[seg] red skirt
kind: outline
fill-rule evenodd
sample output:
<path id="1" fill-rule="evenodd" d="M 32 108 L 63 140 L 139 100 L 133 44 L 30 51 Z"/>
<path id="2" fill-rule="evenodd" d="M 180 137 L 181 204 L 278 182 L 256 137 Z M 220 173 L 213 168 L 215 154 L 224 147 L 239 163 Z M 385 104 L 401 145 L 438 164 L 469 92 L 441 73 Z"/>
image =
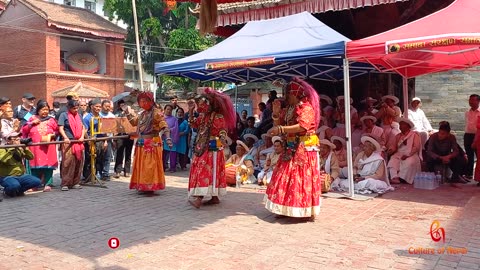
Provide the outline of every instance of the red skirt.
<path id="1" fill-rule="evenodd" d="M 226 194 L 226 190 L 225 161 L 223 150 L 216 152 L 216 164 L 214 164 L 214 152 L 210 151 L 205 151 L 200 157 L 195 155 L 194 156 L 191 166 L 189 180 L 189 189 L 188 187 L 189 196 L 217 196 Z M 214 169 L 216 172 L 216 178 L 214 184 L 214 173 Z"/>
<path id="2" fill-rule="evenodd" d="M 316 151 L 306 151 L 304 146 L 300 145 L 294 155 L 289 161 L 285 161 L 280 157 L 269 184 L 266 191 L 267 199 L 265 207 L 271 212 L 276 214 L 293 217 L 308 217 L 320 214 L 321 198 L 321 183 L 320 174 L 318 166 L 318 156 Z"/>

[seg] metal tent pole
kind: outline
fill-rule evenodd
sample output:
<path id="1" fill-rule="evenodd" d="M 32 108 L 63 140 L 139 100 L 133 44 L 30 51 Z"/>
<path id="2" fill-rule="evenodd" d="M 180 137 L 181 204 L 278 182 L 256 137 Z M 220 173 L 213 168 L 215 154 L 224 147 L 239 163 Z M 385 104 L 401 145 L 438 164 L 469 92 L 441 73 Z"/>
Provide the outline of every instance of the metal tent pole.
<path id="1" fill-rule="evenodd" d="M 352 199 L 355 196 L 354 191 L 353 165 L 353 158 L 351 138 L 352 137 L 351 122 L 350 97 L 350 80 L 349 67 L 349 63 L 348 59 L 344 58 L 343 60 L 344 80 L 344 91 L 345 113 L 346 140 L 347 150 L 347 166 L 348 170 L 349 190 L 349 195 Z"/>
<path id="2" fill-rule="evenodd" d="M 135 0 L 132 0 L 132 8 L 134 20 L 135 35 L 136 45 L 137 55 L 137 59 L 139 75 L 140 85 L 141 91 L 144 91 L 143 78 L 143 73 L 140 47 L 139 36 L 138 24 L 136 6 Z M 154 91 L 154 97 L 155 95 L 155 91 Z"/>
<path id="3" fill-rule="evenodd" d="M 408 110 L 409 104 L 408 87 L 408 78 L 404 77 L 402 77 L 403 85 L 403 99 L 404 111 L 403 116 L 406 118 L 408 118 Z"/>

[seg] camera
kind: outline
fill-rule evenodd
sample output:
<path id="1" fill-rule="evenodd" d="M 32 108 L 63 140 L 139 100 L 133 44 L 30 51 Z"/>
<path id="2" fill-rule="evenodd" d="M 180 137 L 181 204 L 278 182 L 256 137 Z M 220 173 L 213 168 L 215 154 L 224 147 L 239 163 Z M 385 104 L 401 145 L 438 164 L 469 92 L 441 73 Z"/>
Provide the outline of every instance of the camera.
<path id="1" fill-rule="evenodd" d="M 32 142 L 32 138 L 23 138 L 21 139 L 20 140 L 20 144 L 27 145 L 31 144 Z"/>

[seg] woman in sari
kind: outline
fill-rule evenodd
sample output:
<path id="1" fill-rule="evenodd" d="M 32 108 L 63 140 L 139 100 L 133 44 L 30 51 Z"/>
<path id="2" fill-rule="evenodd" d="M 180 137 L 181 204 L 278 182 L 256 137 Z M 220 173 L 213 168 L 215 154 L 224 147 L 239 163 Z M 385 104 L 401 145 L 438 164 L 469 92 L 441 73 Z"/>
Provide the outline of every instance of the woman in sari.
<path id="1" fill-rule="evenodd" d="M 58 127 L 57 123 L 53 117 L 49 116 L 50 109 L 48 103 L 44 101 L 39 101 L 36 108 L 36 113 L 27 122 L 22 129 L 22 134 L 24 138 L 31 138 L 33 143 L 54 141 L 58 132 Z M 48 144 L 50 145 L 30 146 L 29 149 L 33 153 L 34 157 L 29 163 L 31 170 L 31 174 L 41 179 L 44 184 L 44 191 L 50 191 L 53 184 L 53 172 L 58 166 L 56 144 Z"/>
<path id="2" fill-rule="evenodd" d="M 79 101 L 75 100 L 69 100 L 67 104 L 67 111 L 60 113 L 58 121 L 59 128 L 59 132 L 64 143 L 61 147 L 62 158 L 61 163 L 61 171 L 60 169 L 62 191 L 68 191 L 70 188 L 77 189 L 81 188 L 80 183 L 83 167 L 84 144 L 80 142 L 71 143 L 70 140 L 78 140 L 83 141 L 86 130 L 83 124 L 82 118 L 78 112 L 79 108 Z"/>
<path id="3" fill-rule="evenodd" d="M 137 114 L 129 107 L 127 107 L 127 118 L 132 125 L 137 127 L 137 141 L 135 147 L 135 151 L 133 165 L 133 171 L 130 182 L 129 189 L 135 189 L 140 192 L 145 192 L 152 193 L 157 190 L 161 190 L 165 189 L 165 179 L 162 156 L 162 141 L 159 136 L 160 131 L 165 130 L 166 142 L 169 147 L 173 147 L 168 127 L 161 110 L 155 106 L 152 92 L 141 92 L 137 98 L 139 106 L 144 110 Z"/>
<path id="4" fill-rule="evenodd" d="M 196 208 L 200 208 L 203 198 L 207 196 L 212 198 L 205 204 L 216 204 L 220 203 L 218 196 L 226 194 L 225 159 L 223 151 L 223 147 L 228 147 L 226 140 L 228 129 L 235 129 L 235 113 L 232 103 L 227 95 L 217 92 L 213 89 L 207 88 L 202 95 L 200 95 L 195 98 L 197 109 L 199 116 L 194 118 L 193 110 L 195 109 L 195 104 L 189 104 L 189 122 L 191 127 L 197 129 L 198 133 L 193 148 L 194 155 L 190 172 L 188 193 L 189 191 L 189 203 Z"/>
<path id="5" fill-rule="evenodd" d="M 320 118 L 319 98 L 312 86 L 300 79 L 294 78 L 287 86 L 287 95 L 288 107 L 282 111 L 279 100 L 274 101 L 272 118 L 276 125 L 268 131 L 272 136 L 283 135 L 286 139 L 287 150 L 282 155 L 272 176 L 271 181 L 266 191 L 267 199 L 265 206 L 267 210 L 280 216 L 301 217 L 308 217 L 313 221 L 320 211 L 321 189 L 321 181 L 319 177 L 318 152 L 319 139 L 315 133 L 317 129 Z"/>
<path id="6" fill-rule="evenodd" d="M 163 141 L 164 145 L 167 144 L 167 139 L 171 137 L 172 143 L 171 147 L 167 145 L 164 147 L 163 154 L 164 168 L 166 169 L 169 161 L 170 167 L 170 172 L 176 172 L 176 168 L 177 156 L 176 147 L 178 142 L 179 136 L 179 128 L 178 119 L 172 115 L 173 106 L 169 104 L 164 106 L 164 110 L 165 120 L 170 131 L 170 137 L 163 135 Z"/>
<path id="7" fill-rule="evenodd" d="M 226 181 L 228 185 L 236 185 L 237 177 L 240 177 L 240 181 L 243 183 L 248 181 L 252 184 L 255 180 L 254 173 L 254 157 L 247 154 L 249 150 L 248 146 L 240 140 L 237 140 L 236 153 L 231 156 L 226 162 L 225 169 Z"/>

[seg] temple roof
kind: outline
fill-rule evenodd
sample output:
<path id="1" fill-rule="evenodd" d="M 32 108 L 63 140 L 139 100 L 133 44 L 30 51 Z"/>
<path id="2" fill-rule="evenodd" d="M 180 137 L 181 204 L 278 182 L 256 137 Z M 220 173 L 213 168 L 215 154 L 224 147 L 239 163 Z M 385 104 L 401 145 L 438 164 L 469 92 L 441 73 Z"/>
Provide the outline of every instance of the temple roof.
<path id="1" fill-rule="evenodd" d="M 81 82 L 78 82 L 77 84 L 56 90 L 52 93 L 52 97 L 66 97 L 68 93 L 73 91 L 77 93 L 79 97 L 84 98 L 106 98 L 110 95 L 108 93 L 102 90 L 86 85 Z"/>
<path id="2" fill-rule="evenodd" d="M 88 9 L 58 4 L 40 0 L 16 0 L 17 3 L 22 3 L 47 21 L 49 26 L 53 26 L 59 29 L 78 32 L 85 33 L 97 36 L 117 38 L 124 39 L 127 33 L 126 30 L 109 21 Z M 8 4 L 7 9 L 10 5 L 14 5 L 12 1 Z"/>

